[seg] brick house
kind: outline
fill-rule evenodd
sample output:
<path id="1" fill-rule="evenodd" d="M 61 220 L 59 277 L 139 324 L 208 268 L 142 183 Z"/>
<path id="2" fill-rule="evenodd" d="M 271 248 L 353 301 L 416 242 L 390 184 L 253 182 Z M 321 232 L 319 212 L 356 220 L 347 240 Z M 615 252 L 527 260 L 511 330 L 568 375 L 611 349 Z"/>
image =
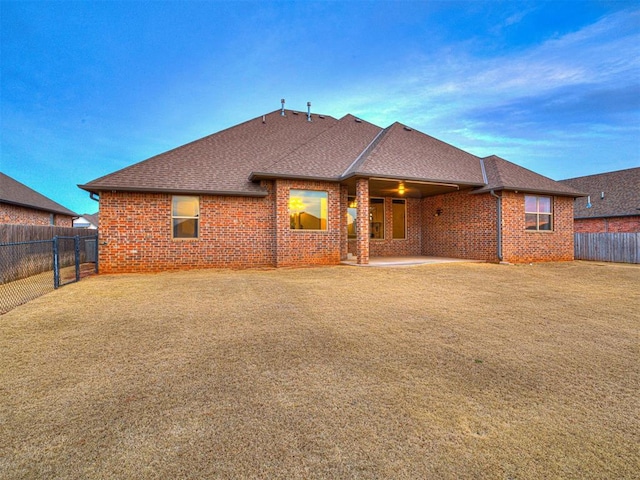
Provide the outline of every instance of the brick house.
<path id="1" fill-rule="evenodd" d="M 640 233 L 640 167 L 563 180 L 560 182 L 585 193 L 585 197 L 576 199 L 574 206 L 574 229 L 576 233 Z"/>
<path id="2" fill-rule="evenodd" d="M 397 122 L 384 129 L 348 114 L 340 118 L 285 109 L 281 109 L 253 119 L 97 179 L 79 187 L 100 197 L 101 267 L 102 272 L 128 272 L 194 268 L 317 265 L 337 264 L 351 255 L 365 265 L 371 256 L 440 256 L 510 262 L 573 260 L 573 201 L 578 191 L 495 156 L 482 159 Z"/>
<path id="3" fill-rule="evenodd" d="M 72 227 L 73 221 L 77 214 L 5 174 L 0 173 L 0 224 L 51 225 Z"/>

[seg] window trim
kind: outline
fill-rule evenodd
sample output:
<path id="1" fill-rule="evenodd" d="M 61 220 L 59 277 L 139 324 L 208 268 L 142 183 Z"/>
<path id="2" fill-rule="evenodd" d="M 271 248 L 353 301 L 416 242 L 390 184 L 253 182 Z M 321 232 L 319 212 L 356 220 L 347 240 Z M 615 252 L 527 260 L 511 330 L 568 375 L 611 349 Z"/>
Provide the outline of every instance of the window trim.
<path id="1" fill-rule="evenodd" d="M 171 219 L 171 236 L 172 240 L 183 241 L 189 241 L 198 240 L 200 237 L 200 206 L 201 200 L 200 196 L 194 195 L 171 195 L 171 205 L 170 209 Z M 174 198 L 181 197 L 192 198 L 197 199 L 198 210 L 196 216 L 186 216 L 174 215 Z M 196 235 L 192 237 L 175 237 L 175 230 L 174 219 L 196 219 Z"/>
<path id="2" fill-rule="evenodd" d="M 392 204 L 392 211 L 391 209 L 392 217 L 392 231 L 391 240 L 407 240 L 408 236 L 407 215 L 407 202 L 405 198 L 392 198 L 391 202 Z M 394 234 L 394 222 L 393 224 L 395 218 L 393 208 L 394 203 L 397 204 L 403 203 L 401 204 L 404 205 L 404 236 L 402 237 L 395 237 Z"/>
<path id="3" fill-rule="evenodd" d="M 524 197 L 525 231 L 533 233 L 553 233 L 555 225 L 554 220 L 554 203 L 555 197 L 547 195 L 531 195 L 525 194 Z M 539 201 L 542 197 L 550 200 L 550 212 L 540 212 L 539 205 Z M 536 212 L 527 211 L 526 202 L 527 197 L 532 197 L 536 199 Z M 547 230 L 540 229 L 540 215 L 550 216 L 549 217 L 550 228 Z M 527 215 L 536 215 L 536 228 L 527 228 L 526 221 Z"/>
<path id="4" fill-rule="evenodd" d="M 287 205 L 289 221 L 289 231 L 292 232 L 329 232 L 329 219 L 330 215 L 329 202 L 329 191 L 325 190 L 304 188 L 289 188 L 288 194 Z M 304 192 L 318 192 L 326 194 L 326 203 L 327 201 L 326 209 L 325 228 L 314 229 L 296 228 L 291 228 L 291 206 L 290 204 L 292 195 L 291 192 L 293 191 Z M 320 225 L 322 225 L 322 217 L 319 217 Z M 322 216 L 322 211 L 320 213 Z"/>
<path id="5" fill-rule="evenodd" d="M 369 239 L 375 241 L 382 241 L 386 240 L 386 201 L 385 197 L 369 197 L 369 221 Z M 371 216 L 371 205 L 373 199 L 378 200 L 383 200 L 380 204 L 382 207 L 382 222 L 376 222 L 381 223 L 382 227 L 382 238 L 373 238 L 373 223 Z"/>

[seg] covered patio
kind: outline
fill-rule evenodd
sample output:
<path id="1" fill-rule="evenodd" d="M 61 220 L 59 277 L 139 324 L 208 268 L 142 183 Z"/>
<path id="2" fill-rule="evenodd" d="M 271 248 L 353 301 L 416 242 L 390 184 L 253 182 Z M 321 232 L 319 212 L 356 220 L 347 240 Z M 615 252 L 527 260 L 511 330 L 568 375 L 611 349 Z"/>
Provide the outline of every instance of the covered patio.
<path id="1" fill-rule="evenodd" d="M 368 264 L 357 263 L 357 258 L 354 256 L 340 262 L 344 265 L 363 267 L 387 267 L 414 266 L 428 264 L 455 263 L 467 262 L 476 263 L 482 263 L 486 260 L 474 260 L 444 257 L 422 256 L 385 257 L 370 257 Z"/>

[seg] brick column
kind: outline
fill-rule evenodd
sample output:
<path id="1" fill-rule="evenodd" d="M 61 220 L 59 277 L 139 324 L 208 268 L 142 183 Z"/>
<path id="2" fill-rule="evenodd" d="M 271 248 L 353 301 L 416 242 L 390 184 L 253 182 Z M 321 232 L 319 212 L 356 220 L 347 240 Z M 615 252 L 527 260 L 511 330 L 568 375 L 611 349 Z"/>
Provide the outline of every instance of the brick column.
<path id="1" fill-rule="evenodd" d="M 348 250 L 347 215 L 348 201 L 348 188 L 346 185 L 342 185 L 340 191 L 340 254 L 341 260 L 345 260 L 347 258 Z"/>
<path id="2" fill-rule="evenodd" d="M 357 236 L 357 247 L 356 251 L 357 257 L 357 264 L 369 264 L 369 242 L 370 238 L 369 225 L 369 181 L 365 178 L 358 178 L 356 186 L 357 212 L 356 228 Z"/>

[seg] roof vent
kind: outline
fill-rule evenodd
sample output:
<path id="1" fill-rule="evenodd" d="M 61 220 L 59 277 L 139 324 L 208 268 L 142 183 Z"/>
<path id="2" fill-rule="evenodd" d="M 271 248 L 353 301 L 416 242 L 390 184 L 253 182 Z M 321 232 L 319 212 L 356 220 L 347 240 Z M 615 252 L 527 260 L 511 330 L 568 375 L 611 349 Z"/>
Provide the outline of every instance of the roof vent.
<path id="1" fill-rule="evenodd" d="M 296 111 L 291 112 L 295 115 L 298 115 L 300 113 Z"/>
<path id="2" fill-rule="evenodd" d="M 318 118 L 323 119 L 325 119 L 325 116 L 323 115 L 318 115 Z"/>
<path id="3" fill-rule="evenodd" d="M 404 130 L 407 131 L 411 131 L 413 130 L 409 127 L 407 126 L 404 126 Z"/>
<path id="4" fill-rule="evenodd" d="M 311 122 L 311 102 L 307 102 L 308 111 L 307 112 L 307 121 L 310 122 Z"/>
<path id="5" fill-rule="evenodd" d="M 355 122 L 360 123 L 362 122 L 362 120 L 358 118 L 355 118 Z"/>
<path id="6" fill-rule="evenodd" d="M 281 99 L 281 116 L 285 116 L 285 98 Z"/>

